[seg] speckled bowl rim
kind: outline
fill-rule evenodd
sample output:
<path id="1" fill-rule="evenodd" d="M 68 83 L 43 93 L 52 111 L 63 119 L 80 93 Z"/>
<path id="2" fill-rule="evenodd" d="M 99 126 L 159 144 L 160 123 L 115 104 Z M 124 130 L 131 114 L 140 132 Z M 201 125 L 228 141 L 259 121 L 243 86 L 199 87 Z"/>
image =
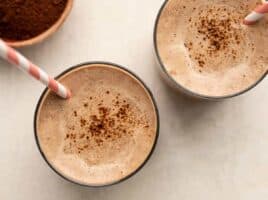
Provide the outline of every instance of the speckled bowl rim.
<path id="1" fill-rule="evenodd" d="M 142 85 L 147 93 L 148 93 L 151 100 L 152 101 L 156 116 L 156 133 L 153 145 L 150 152 L 147 156 L 145 160 L 143 162 L 138 168 L 128 175 L 117 181 L 110 183 L 102 185 L 93 185 L 80 183 L 73 180 L 67 177 L 62 174 L 57 170 L 55 168 L 48 160 L 45 155 L 45 154 L 42 150 L 41 145 L 40 145 L 37 133 L 37 118 L 39 109 L 42 101 L 44 97 L 48 90 L 48 88 L 45 89 L 42 93 L 39 99 L 35 110 L 34 117 L 34 135 L 35 139 L 38 149 L 41 154 L 41 155 L 50 168 L 57 174 L 64 179 L 72 183 L 82 186 L 96 188 L 111 186 L 122 182 L 128 179 L 133 176 L 141 170 L 145 165 L 151 157 L 156 147 L 157 142 L 159 137 L 160 122 L 159 111 L 155 100 L 153 95 L 151 91 L 145 83 L 134 73 L 128 69 L 120 65 L 111 62 L 97 61 L 90 61 L 92 62 L 87 62 L 79 64 L 69 68 L 58 75 L 56 78 L 57 79 L 72 71 L 81 67 L 81 68 L 88 65 L 109 65 L 122 70 L 128 74 L 132 76 Z"/>
<path id="2" fill-rule="evenodd" d="M 221 96 L 217 96 L 203 95 L 199 93 L 193 91 L 183 86 L 178 82 L 168 73 L 160 55 L 157 42 L 157 31 L 159 23 L 159 22 L 162 12 L 164 9 L 166 5 L 170 0 L 165 0 L 160 9 L 158 12 L 157 17 L 155 21 L 153 37 L 154 47 L 157 58 L 160 64 L 160 67 L 163 72 L 168 79 L 170 81 L 177 87 L 175 88 L 189 96 L 191 96 L 199 99 L 208 100 L 221 100 L 230 98 L 238 96 L 243 94 L 254 88 L 265 78 L 268 73 L 268 70 L 255 82 L 251 85 L 245 89 L 240 91 L 233 94 Z"/>

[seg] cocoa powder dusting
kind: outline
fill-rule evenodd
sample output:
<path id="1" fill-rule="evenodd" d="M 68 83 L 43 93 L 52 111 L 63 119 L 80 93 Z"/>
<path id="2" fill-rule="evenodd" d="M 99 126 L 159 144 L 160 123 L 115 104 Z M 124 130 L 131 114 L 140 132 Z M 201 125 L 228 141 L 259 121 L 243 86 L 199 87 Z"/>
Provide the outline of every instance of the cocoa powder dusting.
<path id="1" fill-rule="evenodd" d="M 59 19 L 63 12 L 67 4 L 67 0 L 0 0 L 0 38 L 8 40 L 26 40 L 34 37 L 42 33 L 48 29 Z"/>
<path id="2" fill-rule="evenodd" d="M 124 136 L 127 134 L 130 135 L 132 131 L 128 128 L 130 124 L 134 125 L 133 122 L 131 123 L 132 114 L 128 104 L 123 104 L 119 106 L 116 104 L 114 105 L 119 107 L 118 108 L 117 112 L 116 112 L 112 114 L 110 108 L 101 106 L 98 109 L 98 115 L 91 115 L 90 118 L 89 128 L 88 129 L 90 137 L 94 139 L 98 146 L 102 145 L 105 139 L 106 140 L 115 140 Z"/>
<path id="3" fill-rule="evenodd" d="M 214 19 L 210 19 L 206 17 L 201 18 L 201 22 L 198 27 L 198 32 L 204 36 L 203 39 L 204 40 L 209 42 L 209 45 L 207 51 L 209 55 L 213 55 L 212 54 L 222 50 L 226 49 L 232 40 L 233 39 L 234 39 L 238 42 L 239 42 L 239 38 L 236 32 L 232 29 L 231 24 L 231 19 L 229 18 L 220 20 Z"/>
<path id="4" fill-rule="evenodd" d="M 133 111 L 133 107 L 124 99 L 120 97 L 118 93 L 112 101 L 112 105 L 107 105 L 102 101 L 97 104 L 97 108 L 96 112 L 92 113 L 88 112 L 88 116 L 84 114 L 80 116 L 77 111 L 73 111 L 76 113 L 79 120 L 78 127 L 74 129 L 69 128 L 69 132 L 65 135 L 66 144 L 64 148 L 65 153 L 76 153 L 81 154 L 92 149 L 101 148 L 102 146 L 114 141 L 119 140 L 122 138 L 128 138 L 133 136 L 134 129 L 138 127 L 147 129 L 151 126 Z M 91 106 L 87 103 L 82 103 L 82 108 L 90 110 Z M 105 94 L 110 94 L 110 92 L 106 91 Z M 92 98 L 88 98 L 91 100 L 92 100 Z"/>
<path id="5" fill-rule="evenodd" d="M 187 41 L 183 44 L 188 50 L 191 58 L 195 59 L 198 66 L 202 68 L 208 64 L 207 59 L 211 59 L 220 56 L 224 53 L 224 54 L 229 56 L 234 59 L 237 59 L 237 54 L 233 47 L 235 45 L 239 45 L 242 39 L 241 30 L 235 27 L 239 27 L 241 20 L 237 15 L 235 15 L 230 11 L 223 7 L 214 8 L 209 8 L 199 11 L 198 16 L 198 21 L 190 26 L 196 31 L 196 41 Z M 200 49 L 197 53 L 195 50 L 197 47 Z M 193 46 L 193 43 L 196 43 L 197 40 L 199 42 Z M 191 17 L 188 21 L 192 21 Z"/>

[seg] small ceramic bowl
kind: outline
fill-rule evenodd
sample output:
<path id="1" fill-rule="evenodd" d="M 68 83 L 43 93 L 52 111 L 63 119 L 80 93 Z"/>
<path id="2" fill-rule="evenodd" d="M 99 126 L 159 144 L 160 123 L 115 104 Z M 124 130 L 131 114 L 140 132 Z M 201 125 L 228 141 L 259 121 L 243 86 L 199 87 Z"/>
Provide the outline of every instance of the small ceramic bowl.
<path id="1" fill-rule="evenodd" d="M 16 41 L 6 41 L 7 44 L 13 47 L 23 47 L 28 46 L 41 42 L 51 35 L 57 31 L 66 19 L 70 12 L 73 6 L 73 0 L 68 0 L 65 9 L 62 14 L 60 18 L 48 29 L 42 33 L 32 38 L 26 40 Z"/>

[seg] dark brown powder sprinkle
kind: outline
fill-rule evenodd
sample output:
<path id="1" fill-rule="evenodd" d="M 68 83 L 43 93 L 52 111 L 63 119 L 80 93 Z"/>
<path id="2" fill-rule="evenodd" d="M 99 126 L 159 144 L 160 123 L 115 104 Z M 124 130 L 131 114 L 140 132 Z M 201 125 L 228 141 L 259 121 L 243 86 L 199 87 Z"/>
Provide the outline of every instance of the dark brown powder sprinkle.
<path id="1" fill-rule="evenodd" d="M 66 143 L 64 149 L 65 153 L 78 153 L 83 155 L 85 151 L 89 151 L 96 148 L 100 148 L 109 143 L 122 138 L 128 137 L 132 137 L 135 129 L 138 127 L 142 127 L 147 129 L 150 127 L 148 123 L 143 120 L 142 121 L 142 117 L 137 115 L 133 110 L 135 107 L 128 103 L 128 99 L 122 99 L 119 93 L 113 100 L 112 98 L 112 103 L 107 104 L 102 101 L 98 101 L 101 103 L 97 104 L 97 110 L 88 112 L 89 109 L 85 109 L 83 111 L 79 111 L 79 113 L 84 113 L 80 115 L 76 114 L 78 117 L 73 122 L 76 127 L 73 131 L 70 127 L 65 137 Z M 91 108 L 90 102 L 87 107 Z M 81 106 L 84 108 L 84 102 Z M 107 94 L 107 91 L 103 92 Z"/>
<path id="2" fill-rule="evenodd" d="M 232 39 L 239 40 L 239 38 L 231 26 L 231 19 L 229 18 L 220 20 L 207 18 L 208 17 L 202 17 L 201 22 L 198 27 L 198 32 L 203 35 L 205 40 L 208 40 L 209 44 L 208 48 L 208 52 L 210 55 L 218 51 L 220 51 L 224 49 L 229 45 L 232 40 Z"/>
<path id="3" fill-rule="evenodd" d="M 86 125 L 87 121 L 85 119 L 81 118 L 80 121 L 80 126 L 83 127 Z"/>
<path id="4" fill-rule="evenodd" d="M 111 110 L 109 108 L 105 107 L 99 107 L 99 114 L 98 116 L 94 115 L 91 115 L 91 122 L 89 128 L 89 132 L 91 133 L 91 137 L 108 139 L 112 138 L 113 140 L 117 138 L 121 138 L 124 134 L 128 133 L 128 127 L 126 122 L 130 123 L 130 120 L 129 120 L 132 116 L 131 111 L 128 104 L 123 104 L 116 113 L 111 114 Z M 97 139 L 96 141 L 100 146 L 103 142 L 103 140 L 101 140 Z"/>
<path id="5" fill-rule="evenodd" d="M 194 47 L 192 41 L 188 41 L 183 44 L 188 49 L 190 53 L 190 57 L 195 59 L 199 67 L 203 68 L 207 63 L 207 58 L 213 58 L 219 56 L 223 52 L 228 52 L 228 56 L 234 59 L 238 58 L 237 57 L 237 52 L 233 50 L 230 50 L 230 46 L 235 44 L 239 45 L 242 39 L 241 36 L 240 29 L 234 28 L 233 24 L 240 24 L 241 19 L 235 16 L 229 11 L 223 7 L 217 8 L 209 8 L 202 10 L 198 12 L 198 20 L 199 21 L 190 26 L 196 30 L 196 39 L 203 42 L 196 43 Z M 194 49 L 198 46 L 201 50 L 196 53 Z M 191 21 L 191 18 L 188 20 Z M 229 51 L 231 54 L 230 56 Z M 227 53 L 224 54 L 227 55 Z"/>
<path id="6" fill-rule="evenodd" d="M 9 40 L 24 40 L 32 38 L 42 33 L 48 29 L 59 19 L 63 12 L 67 4 L 67 0 L 0 0 L 0 37 Z"/>

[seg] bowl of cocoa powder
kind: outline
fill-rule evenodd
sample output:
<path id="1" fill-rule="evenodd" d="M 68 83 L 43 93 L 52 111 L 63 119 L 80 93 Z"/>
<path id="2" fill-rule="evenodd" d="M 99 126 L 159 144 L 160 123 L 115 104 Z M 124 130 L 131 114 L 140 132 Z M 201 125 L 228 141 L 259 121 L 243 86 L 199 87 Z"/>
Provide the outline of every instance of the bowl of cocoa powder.
<path id="1" fill-rule="evenodd" d="M 11 46 L 16 47 L 20 47 L 32 45 L 38 43 L 42 41 L 51 35 L 58 30 L 65 20 L 70 12 L 73 4 L 73 0 L 44 0 L 40 1 L 34 0 L 0 0 L 0 37 L 4 40 Z"/>

